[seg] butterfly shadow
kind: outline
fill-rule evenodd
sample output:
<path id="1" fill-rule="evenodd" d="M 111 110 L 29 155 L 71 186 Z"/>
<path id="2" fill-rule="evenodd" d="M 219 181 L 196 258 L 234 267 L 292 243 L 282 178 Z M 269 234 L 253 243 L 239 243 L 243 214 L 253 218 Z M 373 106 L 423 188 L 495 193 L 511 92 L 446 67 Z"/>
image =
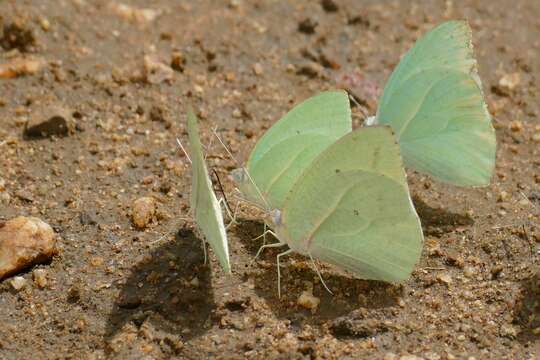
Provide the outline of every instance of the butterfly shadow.
<path id="1" fill-rule="evenodd" d="M 462 214 L 454 213 L 440 207 L 432 207 L 417 195 L 413 195 L 412 200 L 422 224 L 424 235 L 431 236 L 438 236 L 455 231 L 459 227 L 474 225 L 474 220 L 466 214 Z"/>
<path id="2" fill-rule="evenodd" d="M 518 324 L 521 330 L 516 339 L 525 346 L 533 346 L 532 351 L 534 353 L 540 351 L 540 343 L 538 343 L 538 335 L 534 333 L 540 329 L 540 266 L 536 266 L 531 275 L 521 282 L 521 295 L 516 305 L 516 309 L 515 314 L 514 323 Z"/>
<path id="3" fill-rule="evenodd" d="M 211 313 L 215 307 L 209 266 L 204 264 L 204 254 L 200 240 L 190 229 L 180 229 L 173 240 L 158 246 L 133 267 L 127 277 L 108 319 L 105 334 L 108 352 L 121 353 L 125 352 L 125 334 L 143 332 L 145 328 L 151 328 L 155 341 L 168 343 L 173 356 L 179 349 L 176 345 L 203 334 L 209 326 Z"/>
<path id="4" fill-rule="evenodd" d="M 277 317 L 289 320 L 294 330 L 301 331 L 306 325 L 317 326 L 330 321 L 330 329 L 336 337 L 368 337 L 385 330 L 384 324 L 374 323 L 371 318 L 376 314 L 394 312 L 403 291 L 403 286 L 376 281 L 361 280 L 325 264 L 317 263 L 325 283 L 334 294 L 330 294 L 324 287 L 309 258 L 298 254 L 294 254 L 281 258 L 281 298 L 278 298 L 276 262 L 276 255 L 287 250 L 287 247 L 265 249 L 255 262 L 250 263 L 262 244 L 262 239 L 252 240 L 263 232 L 264 224 L 258 221 L 240 220 L 234 232 L 251 256 L 243 266 L 248 270 L 248 277 L 252 277 L 256 294 L 263 298 Z M 313 311 L 298 305 L 298 299 L 304 291 L 311 290 L 314 296 L 321 301 Z M 267 236 L 267 243 L 278 241 L 273 236 Z"/>

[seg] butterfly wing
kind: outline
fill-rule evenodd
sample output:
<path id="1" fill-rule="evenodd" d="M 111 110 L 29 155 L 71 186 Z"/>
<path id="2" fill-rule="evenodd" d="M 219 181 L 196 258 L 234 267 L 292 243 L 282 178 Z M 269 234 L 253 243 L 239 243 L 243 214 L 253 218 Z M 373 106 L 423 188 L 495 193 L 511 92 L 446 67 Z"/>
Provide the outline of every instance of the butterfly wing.
<path id="1" fill-rule="evenodd" d="M 285 197 L 305 168 L 327 147 L 352 129 L 351 115 L 348 97 L 345 91 L 328 91 L 310 98 L 296 106 L 280 120 L 272 126 L 258 142 L 252 152 L 247 163 L 247 170 L 255 183 L 266 200 L 261 199 L 258 194 L 245 176 L 240 187 L 243 193 L 249 198 L 265 208 L 281 208 Z"/>
<path id="2" fill-rule="evenodd" d="M 227 238 L 221 208 L 212 187 L 205 162 L 196 118 L 191 107 L 188 110 L 188 132 L 192 166 L 192 187 L 190 199 L 191 208 L 193 209 L 196 222 L 203 235 L 214 251 L 219 262 L 225 272 L 230 273 L 231 269 L 230 264 Z"/>
<path id="3" fill-rule="evenodd" d="M 391 125 L 398 136 L 405 165 L 444 181 L 460 186 L 479 186 L 489 184 L 494 167 L 496 144 L 495 135 L 484 99 L 472 51 L 471 31 L 467 23 L 462 21 L 451 21 L 441 25 L 429 32 L 410 49 L 397 66 L 384 90 L 377 112 L 376 123 Z"/>
<path id="4" fill-rule="evenodd" d="M 325 150 L 309 167 L 294 186 L 287 198 L 282 214 L 282 223 L 276 227 L 277 233 L 295 250 L 333 264 L 352 273 L 360 278 L 390 281 L 404 280 L 409 276 L 421 253 L 423 238 L 420 222 L 411 202 L 399 152 L 399 147 L 389 127 L 375 126 L 360 129 L 348 134 Z"/>

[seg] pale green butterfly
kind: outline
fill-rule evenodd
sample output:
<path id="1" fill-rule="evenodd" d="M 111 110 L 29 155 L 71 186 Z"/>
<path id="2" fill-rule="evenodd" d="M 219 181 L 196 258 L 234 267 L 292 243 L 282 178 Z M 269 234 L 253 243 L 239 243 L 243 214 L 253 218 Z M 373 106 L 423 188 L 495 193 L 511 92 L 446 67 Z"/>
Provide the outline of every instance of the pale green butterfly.
<path id="1" fill-rule="evenodd" d="M 213 190 L 212 183 L 209 177 L 203 153 L 198 130 L 197 119 L 191 107 L 189 107 L 187 114 L 187 125 L 189 140 L 189 146 L 191 155 L 192 175 L 192 187 L 190 197 L 190 204 L 191 208 L 194 213 L 195 220 L 206 242 L 210 244 L 221 266 L 226 273 L 230 273 L 231 269 L 226 232 L 220 205 Z"/>
<path id="2" fill-rule="evenodd" d="M 473 56 L 471 30 L 466 21 L 451 21 L 442 24 L 429 32 L 416 43 L 404 56 L 392 74 L 385 88 L 375 117 L 368 119 L 367 124 L 386 124 L 393 128 L 399 140 L 405 165 L 446 182 L 461 186 L 480 186 L 489 184 L 494 169 L 496 145 L 495 135 L 483 96 L 482 87 L 477 71 L 477 63 Z"/>
<path id="3" fill-rule="evenodd" d="M 408 278 L 421 253 L 423 238 L 420 222 L 410 198 L 398 146 L 389 127 L 371 127 L 350 132 L 350 111 L 347 95 L 343 92 L 329 92 L 309 99 L 296 107 L 273 127 L 258 143 L 253 152 L 258 151 L 262 148 L 281 150 L 283 154 L 276 159 L 251 154 L 247 169 L 238 169 L 232 174 L 245 194 L 268 211 L 268 224 L 275 231 L 270 231 L 280 242 L 273 244 L 263 245 L 256 256 L 265 248 L 287 245 L 291 248 L 278 256 L 278 283 L 280 276 L 279 258 L 294 251 L 307 256 L 323 260 L 349 271 L 358 278 L 391 281 L 400 281 Z M 275 175 L 290 172 L 294 174 L 283 188 L 268 187 Z M 305 162 L 285 161 L 296 157 L 298 144 L 311 151 L 309 159 Z M 317 121 L 314 127 L 318 134 L 332 134 L 327 137 L 302 136 L 304 129 L 309 130 L 314 117 Z M 310 148 L 311 139 L 319 140 L 318 147 Z M 291 163 L 302 168 L 296 171 L 290 171 Z M 274 172 L 263 172 L 265 166 L 271 166 Z M 249 169 L 258 171 L 265 176 L 252 174 Z M 340 138 L 336 141 L 329 137 Z"/>

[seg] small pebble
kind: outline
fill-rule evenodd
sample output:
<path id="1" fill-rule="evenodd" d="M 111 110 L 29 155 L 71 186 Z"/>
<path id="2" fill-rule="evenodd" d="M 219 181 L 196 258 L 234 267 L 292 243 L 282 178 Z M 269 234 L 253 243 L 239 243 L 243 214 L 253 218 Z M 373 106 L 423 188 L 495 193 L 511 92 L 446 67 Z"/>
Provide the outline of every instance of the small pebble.
<path id="1" fill-rule="evenodd" d="M 48 105 L 39 107 L 33 110 L 31 117 L 24 130 L 24 135 L 28 138 L 44 138 L 52 136 L 64 136 L 68 135 L 68 122 L 71 117 L 69 110 L 60 105 Z"/>
<path id="2" fill-rule="evenodd" d="M 297 304 L 307 309 L 311 310 L 312 313 L 315 313 L 320 303 L 320 299 L 314 296 L 310 290 L 305 290 L 307 291 L 303 291 L 297 301 Z"/>
<path id="3" fill-rule="evenodd" d="M 474 277 L 476 272 L 474 267 L 470 266 L 465 266 L 463 270 L 464 275 L 468 278 L 472 278 Z"/>
<path id="4" fill-rule="evenodd" d="M 33 271 L 33 280 L 36 285 L 40 288 L 42 289 L 46 287 L 47 285 L 47 274 L 46 270 L 42 269 L 37 269 Z"/>
<path id="5" fill-rule="evenodd" d="M 253 66 L 253 71 L 255 75 L 259 75 L 258 76 L 263 74 L 263 68 L 261 64 L 259 63 L 255 63 Z"/>
<path id="6" fill-rule="evenodd" d="M 31 50 L 36 44 L 36 39 L 32 30 L 25 22 L 21 21 L 14 21 L 14 22 L 3 25 L 3 33 L 1 38 L 0 36 L 0 46 L 7 50 L 11 50 L 16 49 L 22 52 L 27 52 Z"/>
<path id="7" fill-rule="evenodd" d="M 25 287 L 26 287 L 27 283 L 27 281 L 24 277 L 20 276 L 15 276 L 14 278 L 10 280 L 10 283 L 13 288 L 17 291 L 19 291 Z"/>
<path id="8" fill-rule="evenodd" d="M 171 59 L 171 63 L 170 65 L 172 69 L 179 72 L 183 72 L 186 64 L 186 60 L 183 55 L 180 51 L 176 51 L 172 53 Z"/>
<path id="9" fill-rule="evenodd" d="M 333 12 L 337 12 L 339 9 L 338 5 L 337 4 L 334 0 L 322 0 L 321 3 L 321 5 L 324 11 L 331 13 Z"/>
<path id="10" fill-rule="evenodd" d="M 42 18 L 39 19 L 39 22 L 41 27 L 44 31 L 48 31 L 49 30 L 51 25 L 48 19 L 42 17 Z"/>
<path id="11" fill-rule="evenodd" d="M 510 125 L 510 129 L 515 132 L 519 132 L 523 129 L 523 125 L 521 121 L 517 120 L 513 120 L 515 121 L 511 121 Z"/>
<path id="12" fill-rule="evenodd" d="M 170 81 L 173 79 L 174 71 L 173 69 L 159 60 L 156 56 L 150 55 L 145 55 L 144 58 L 144 76 L 147 83 L 154 84 L 158 84 L 165 81 Z"/>
<path id="13" fill-rule="evenodd" d="M 497 200 L 499 202 L 503 202 L 509 199 L 509 194 L 505 191 L 500 191 L 498 195 Z"/>
<path id="14" fill-rule="evenodd" d="M 134 201 L 132 207 L 132 219 L 133 223 L 137 228 L 142 229 L 146 228 L 151 221 L 155 214 L 156 210 L 156 202 L 154 198 L 150 197 L 143 197 Z"/>
<path id="15" fill-rule="evenodd" d="M 514 72 L 516 73 L 509 73 L 502 76 L 499 81 L 499 86 L 501 90 L 507 93 L 512 92 L 520 83 L 521 82 L 521 78 L 520 73 Z"/>
<path id="16" fill-rule="evenodd" d="M 452 280 L 451 276 L 447 273 L 437 274 L 437 280 L 442 283 L 448 286 L 449 285 L 452 283 Z"/>
<path id="17" fill-rule="evenodd" d="M 318 24 L 314 21 L 309 18 L 307 18 L 303 20 L 298 24 L 298 31 L 302 33 L 310 35 L 315 33 L 315 29 Z"/>
<path id="18" fill-rule="evenodd" d="M 40 71 L 45 66 L 45 62 L 42 58 L 30 57 L 26 57 L 24 58 L 17 58 L 11 59 L 8 63 L 0 64 L 0 77 L 5 79 L 19 77 L 19 76 L 34 75 Z"/>
<path id="19" fill-rule="evenodd" d="M 500 329 L 500 335 L 507 338 L 512 339 L 516 338 L 519 332 L 513 325 L 509 324 L 503 324 Z"/>
<path id="20" fill-rule="evenodd" d="M 136 23 L 145 24 L 152 22 L 161 14 L 161 11 L 155 9 L 147 8 L 138 8 L 121 3 L 111 2 L 108 8 L 118 16 L 123 18 L 128 21 Z"/>

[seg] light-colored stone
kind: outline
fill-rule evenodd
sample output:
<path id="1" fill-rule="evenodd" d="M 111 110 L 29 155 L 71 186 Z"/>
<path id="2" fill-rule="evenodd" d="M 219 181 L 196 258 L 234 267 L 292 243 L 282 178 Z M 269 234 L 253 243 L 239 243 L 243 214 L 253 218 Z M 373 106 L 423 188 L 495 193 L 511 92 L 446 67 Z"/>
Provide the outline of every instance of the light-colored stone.
<path id="1" fill-rule="evenodd" d="M 509 199 L 509 194 L 505 191 L 504 190 L 499 192 L 497 199 L 498 202 L 503 202 Z"/>
<path id="2" fill-rule="evenodd" d="M 259 63 L 255 63 L 253 66 L 253 71 L 255 75 L 262 75 L 264 70 L 262 65 Z"/>
<path id="3" fill-rule="evenodd" d="M 523 128 L 523 124 L 522 122 L 518 120 L 515 120 L 510 122 L 510 129 L 515 132 L 520 132 Z"/>
<path id="4" fill-rule="evenodd" d="M 56 252 L 55 248 L 56 236 L 51 226 L 39 219 L 34 217 L 21 217 L 23 216 L 9 220 L 0 227 L 0 279 L 4 278 L 20 271 L 30 265 L 43 262 L 51 258 Z"/>
<path id="5" fill-rule="evenodd" d="M 514 90 L 516 87 L 520 85 L 521 81 L 521 77 L 520 73 L 516 72 L 514 73 L 509 73 L 505 74 L 500 78 L 499 82 L 499 86 L 502 90 L 510 92 Z"/>
<path id="6" fill-rule="evenodd" d="M 404 355 L 400 357 L 399 360 L 423 360 L 423 358 L 415 355 Z"/>
<path id="7" fill-rule="evenodd" d="M 143 197 L 134 201 L 132 208 L 132 219 L 133 223 L 137 228 L 142 229 L 146 228 L 153 218 L 155 214 L 156 210 L 156 202 L 154 198 L 150 197 Z"/>
<path id="8" fill-rule="evenodd" d="M 144 76 L 146 81 L 151 84 L 158 84 L 164 81 L 168 81 L 172 80 L 174 73 L 173 69 L 169 66 L 159 60 L 156 56 L 152 55 L 145 55 L 144 58 Z"/>
<path id="9" fill-rule="evenodd" d="M 115 2 L 111 2 L 108 8 L 118 16 L 123 18 L 128 21 L 136 23 L 144 24 L 152 22 L 159 16 L 161 15 L 161 11 L 156 9 L 146 8 L 139 8 L 131 6 L 126 4 Z"/>
<path id="10" fill-rule="evenodd" d="M 8 63 L 0 64 L 0 78 L 13 78 L 21 76 L 29 75 L 33 75 L 39 72 L 45 65 L 45 61 L 41 58 L 31 57 L 26 58 L 15 58 L 9 61 Z"/>
<path id="11" fill-rule="evenodd" d="M 27 283 L 27 281 L 24 277 L 20 276 L 16 276 L 10 280 L 10 283 L 13 288 L 17 291 L 19 291 L 25 287 L 26 287 Z"/>
<path id="12" fill-rule="evenodd" d="M 315 313 L 320 303 L 320 299 L 317 297 L 313 295 L 311 290 L 305 290 L 307 291 L 303 291 L 297 301 L 297 304 L 303 307 L 312 311 L 312 313 Z"/>
<path id="13" fill-rule="evenodd" d="M 506 337 L 512 339 L 516 338 L 519 333 L 519 332 L 518 328 L 510 324 L 503 324 L 500 329 L 500 335 L 504 337 Z"/>
<path id="14" fill-rule="evenodd" d="M 442 283 L 446 285 L 450 285 L 452 283 L 452 279 L 450 275 L 447 273 L 437 274 L 437 280 Z"/>
<path id="15" fill-rule="evenodd" d="M 42 269 L 37 269 L 33 271 L 33 280 L 36 285 L 40 288 L 42 289 L 46 287 L 47 285 L 47 274 L 46 270 Z"/>

